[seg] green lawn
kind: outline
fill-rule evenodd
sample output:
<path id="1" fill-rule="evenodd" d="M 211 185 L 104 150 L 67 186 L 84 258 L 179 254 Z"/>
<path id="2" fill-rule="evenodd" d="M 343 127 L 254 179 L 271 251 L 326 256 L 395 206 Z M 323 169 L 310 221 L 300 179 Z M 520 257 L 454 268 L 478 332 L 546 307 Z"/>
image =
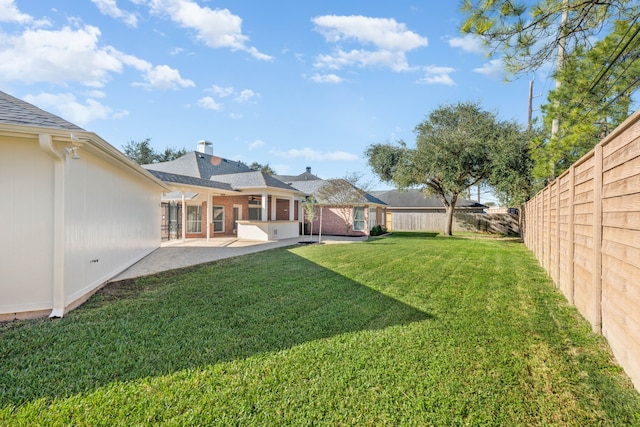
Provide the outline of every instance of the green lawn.
<path id="1" fill-rule="evenodd" d="M 523 244 L 499 239 L 435 237 L 427 234 L 397 234 L 352 245 L 315 245 L 273 250 L 109 286 L 62 319 L 17 322 L 0 325 L 0 425 L 258 425 L 357 425 L 387 426 L 457 425 L 544 426 L 640 425 L 640 397 L 620 368 L 614 364 L 607 345 L 554 288 Z"/>

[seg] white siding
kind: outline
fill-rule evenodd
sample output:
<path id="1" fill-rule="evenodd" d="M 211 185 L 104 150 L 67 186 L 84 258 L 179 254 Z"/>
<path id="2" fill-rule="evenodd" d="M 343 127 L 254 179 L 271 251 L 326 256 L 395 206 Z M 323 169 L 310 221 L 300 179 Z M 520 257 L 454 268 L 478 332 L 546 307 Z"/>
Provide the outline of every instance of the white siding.
<path id="1" fill-rule="evenodd" d="M 0 136 L 0 192 L 2 199 L 0 212 L 0 314 L 44 310 L 51 309 L 52 293 L 51 282 L 53 263 L 52 259 L 53 237 L 53 175 L 54 171 L 53 160 L 39 148 L 37 140 L 10 140 Z"/>
<path id="2" fill-rule="evenodd" d="M 158 247 L 160 243 L 160 189 L 142 177 L 138 178 L 81 149 L 79 160 L 68 160 L 66 184 L 66 232 L 65 291 L 67 305 L 120 272 Z"/>
<path id="3" fill-rule="evenodd" d="M 64 158 L 60 171 L 64 171 L 64 248 L 62 269 L 64 273 L 64 306 L 82 298 L 102 284 L 160 246 L 160 199 L 161 187 L 126 166 L 122 165 L 97 149 L 85 146 L 79 149 L 80 159 Z M 0 318 L 10 317 L 14 313 L 41 312 L 54 308 L 54 258 L 55 196 L 62 194 L 55 191 L 55 160 L 39 146 L 37 136 L 33 135 L 29 138 L 0 136 L 0 192 L 2 199 L 0 216 Z M 56 149 L 62 152 L 63 144 L 57 144 Z"/>

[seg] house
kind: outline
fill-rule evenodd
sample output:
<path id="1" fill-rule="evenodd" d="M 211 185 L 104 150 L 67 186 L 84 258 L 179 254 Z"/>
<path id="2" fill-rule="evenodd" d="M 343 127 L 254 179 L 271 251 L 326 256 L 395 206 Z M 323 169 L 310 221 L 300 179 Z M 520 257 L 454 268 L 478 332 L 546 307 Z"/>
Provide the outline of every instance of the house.
<path id="1" fill-rule="evenodd" d="M 386 204 L 374 196 L 354 186 L 346 180 L 342 179 L 323 180 L 311 173 L 311 168 L 307 167 L 305 172 L 297 176 L 283 175 L 276 175 L 275 177 L 308 195 L 312 195 L 317 203 L 317 213 L 313 222 L 311 232 L 315 234 L 336 235 L 365 236 L 370 234 L 371 229 L 377 225 L 386 225 Z M 308 224 L 306 224 L 305 234 L 309 233 Z"/>
<path id="2" fill-rule="evenodd" d="M 441 200 L 435 196 L 425 196 L 424 191 L 413 189 L 403 191 L 399 190 L 381 191 L 375 193 L 378 198 L 387 204 L 387 216 L 386 220 L 388 228 L 395 231 L 434 231 L 444 229 L 446 218 L 446 210 Z M 466 199 L 458 198 L 455 206 L 453 231 L 469 231 L 468 221 L 473 217 L 466 214 L 482 214 L 488 206 Z"/>
<path id="3" fill-rule="evenodd" d="M 205 238 L 234 236 L 240 239 L 265 241 L 299 237 L 301 216 L 301 202 L 306 194 L 263 172 L 253 170 L 243 163 L 226 159 L 213 155 L 212 143 L 203 140 L 199 142 L 197 150 L 172 161 L 143 165 L 145 169 L 174 190 L 163 194 L 163 238 Z"/>
<path id="4" fill-rule="evenodd" d="M 160 226 L 159 205 L 161 193 L 170 189 L 158 179 L 133 162 L 96 134 L 0 91 L 0 187 L 4 200 L 0 221 L 4 227 L 0 257 L 0 320 L 43 316 L 60 317 L 84 301 L 104 283 L 160 246 Z"/>

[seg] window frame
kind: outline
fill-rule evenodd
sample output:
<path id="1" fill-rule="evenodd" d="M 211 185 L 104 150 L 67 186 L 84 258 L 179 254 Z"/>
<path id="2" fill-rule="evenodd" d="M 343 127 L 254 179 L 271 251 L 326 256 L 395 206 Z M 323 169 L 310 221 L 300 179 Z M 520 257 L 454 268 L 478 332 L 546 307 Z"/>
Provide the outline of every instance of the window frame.
<path id="1" fill-rule="evenodd" d="M 186 209 L 186 233 L 191 234 L 202 234 L 202 204 L 190 204 L 192 205 L 187 204 Z M 197 208 L 197 219 L 192 219 L 190 213 L 193 208 Z M 194 226 L 196 226 L 194 231 Z"/>
<path id="2" fill-rule="evenodd" d="M 365 207 L 363 206 L 354 206 L 353 211 L 353 230 L 356 231 L 365 231 L 366 220 L 365 215 Z M 357 214 L 358 210 L 362 212 L 362 218 L 359 218 Z M 361 224 L 360 226 L 355 225 L 358 223 L 362 223 Z"/>
<path id="3" fill-rule="evenodd" d="M 225 231 L 225 207 L 221 205 L 212 205 L 212 216 L 213 232 L 224 233 Z M 221 218 L 216 219 L 216 213 L 217 209 L 221 214 Z M 217 229 L 217 226 L 220 226 L 220 229 Z"/>

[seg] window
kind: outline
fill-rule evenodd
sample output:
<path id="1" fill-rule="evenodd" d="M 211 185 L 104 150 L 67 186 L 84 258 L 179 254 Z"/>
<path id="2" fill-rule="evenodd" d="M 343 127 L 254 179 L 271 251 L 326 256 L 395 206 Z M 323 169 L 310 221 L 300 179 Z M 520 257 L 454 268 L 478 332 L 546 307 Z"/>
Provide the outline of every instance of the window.
<path id="1" fill-rule="evenodd" d="M 249 218 L 247 219 L 254 221 L 262 221 L 262 214 L 261 199 L 251 196 L 249 199 L 249 210 L 248 208 Z"/>
<path id="2" fill-rule="evenodd" d="M 186 233 L 202 233 L 202 205 L 187 205 L 187 219 L 186 224 L 187 228 Z"/>
<path id="3" fill-rule="evenodd" d="M 386 225 L 386 208 L 382 208 L 381 211 L 381 225 Z"/>
<path id="4" fill-rule="evenodd" d="M 363 231 L 365 228 L 365 208 L 363 207 L 355 207 L 354 210 L 354 216 L 353 227 L 354 231 Z"/>
<path id="5" fill-rule="evenodd" d="M 214 232 L 224 232 L 225 215 L 224 206 L 213 206 L 213 216 Z"/>
<path id="6" fill-rule="evenodd" d="M 375 207 L 371 207 L 369 210 L 369 229 L 371 229 L 377 225 L 377 208 Z"/>

